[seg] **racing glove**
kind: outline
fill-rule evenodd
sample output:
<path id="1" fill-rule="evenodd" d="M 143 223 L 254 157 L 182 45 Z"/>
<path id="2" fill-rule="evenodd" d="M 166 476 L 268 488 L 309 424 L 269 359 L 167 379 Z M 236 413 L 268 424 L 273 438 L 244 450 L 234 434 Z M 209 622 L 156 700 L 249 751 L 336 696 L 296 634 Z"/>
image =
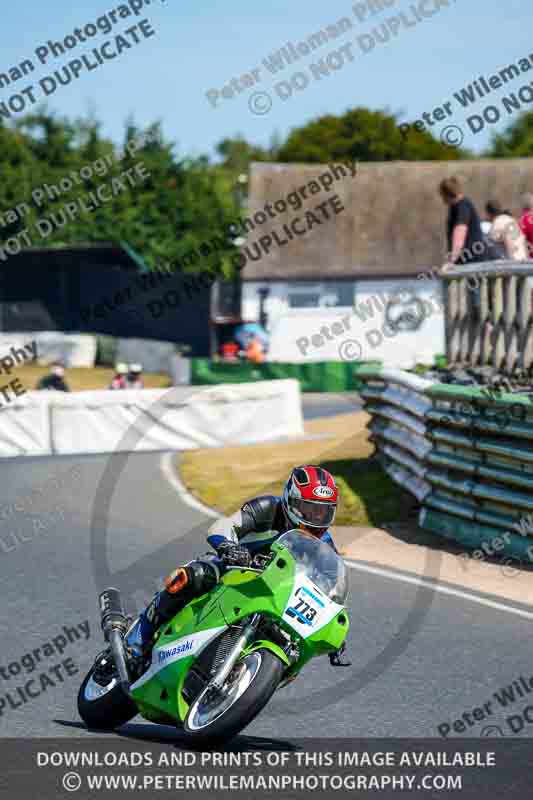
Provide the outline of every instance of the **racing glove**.
<path id="1" fill-rule="evenodd" d="M 346 645 L 344 641 L 341 647 L 337 650 L 328 654 L 331 666 L 336 667 L 342 667 L 351 666 L 352 662 L 348 660 L 344 661 L 341 660 L 341 656 L 345 653 L 346 649 Z"/>
<path id="2" fill-rule="evenodd" d="M 222 542 L 217 549 L 217 555 L 229 566 L 250 566 L 252 561 L 251 553 L 245 548 L 231 542 Z"/>

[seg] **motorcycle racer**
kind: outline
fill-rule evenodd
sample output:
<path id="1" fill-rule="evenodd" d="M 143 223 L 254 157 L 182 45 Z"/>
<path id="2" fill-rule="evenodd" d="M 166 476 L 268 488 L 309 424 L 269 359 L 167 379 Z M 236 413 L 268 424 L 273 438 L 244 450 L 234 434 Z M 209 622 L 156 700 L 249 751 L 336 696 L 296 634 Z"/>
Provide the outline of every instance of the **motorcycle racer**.
<path id="1" fill-rule="evenodd" d="M 151 652 L 154 635 L 159 628 L 182 609 L 193 599 L 212 589 L 222 576 L 225 566 L 250 566 L 254 555 L 268 553 L 272 543 L 289 529 L 299 529 L 318 538 L 336 550 L 329 528 L 335 517 L 338 499 L 338 491 L 333 476 L 320 466 L 306 465 L 293 469 L 285 485 L 282 496 L 262 495 L 248 501 L 232 516 L 219 519 L 209 529 L 207 541 L 216 552 L 177 568 L 165 580 L 165 588 L 155 596 L 126 635 L 125 644 L 134 660 L 144 663 Z M 339 657 L 345 650 L 344 644 L 340 650 L 329 655 L 331 666 L 348 666 L 350 662 L 342 662 Z"/>

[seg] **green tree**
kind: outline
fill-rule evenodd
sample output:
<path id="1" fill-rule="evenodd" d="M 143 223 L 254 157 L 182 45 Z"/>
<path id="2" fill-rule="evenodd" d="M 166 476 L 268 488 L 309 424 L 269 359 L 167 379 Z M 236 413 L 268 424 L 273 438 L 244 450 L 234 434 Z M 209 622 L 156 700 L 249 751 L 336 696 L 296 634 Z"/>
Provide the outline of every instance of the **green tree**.
<path id="1" fill-rule="evenodd" d="M 6 212 L 24 202 L 25 214 L 0 227 L 0 241 L 5 240 L 25 229 L 29 231 L 33 244 L 40 246 L 97 241 L 127 241 L 153 267 L 165 264 L 191 271 L 202 271 L 208 266 L 229 271 L 236 251 L 228 233 L 230 224 L 237 217 L 238 207 L 230 189 L 230 170 L 211 164 L 207 158 L 189 159 L 176 157 L 173 143 L 164 140 L 159 122 L 142 131 L 131 121 L 126 123 L 123 149 L 102 136 L 99 122 L 91 117 L 72 121 L 56 116 L 45 109 L 20 119 L 15 126 L 7 127 L 0 123 L 0 165 L 4 179 L 0 187 L 0 209 L 5 223 Z M 69 180 L 72 186 L 59 194 L 47 191 L 37 198 L 34 190 L 44 186 L 58 186 L 62 180 Z M 95 204 L 96 191 L 105 183 L 109 200 Z M 43 236 L 35 224 L 46 220 L 52 228 Z M 89 165 L 93 176 L 80 177 L 80 171 Z M 133 152 L 132 142 L 142 136 L 143 144 Z M 215 250 L 204 245 L 216 238 L 219 244 Z M 71 205 L 72 214 L 67 214 L 67 203 Z M 129 169 L 131 181 L 123 176 Z"/>
<path id="2" fill-rule="evenodd" d="M 529 157 L 533 156 L 533 112 L 529 112 L 521 115 L 501 134 L 493 136 L 491 145 L 485 155 L 486 157 L 495 158 L 512 158 Z"/>
<path id="3" fill-rule="evenodd" d="M 249 143 L 240 135 L 235 138 L 226 138 L 216 145 L 216 151 L 221 159 L 221 167 L 231 173 L 236 178 L 239 174 L 248 172 L 249 164 L 253 161 L 270 161 L 272 154 L 269 150 Z"/>
<path id="4" fill-rule="evenodd" d="M 27 225 L 26 220 L 26 208 L 21 206 L 20 210 L 16 210 L 17 206 L 26 201 L 31 194 L 32 188 L 42 178 L 42 167 L 32 150 L 31 142 L 27 136 L 19 130 L 6 127 L 4 124 L 0 124 L 0 170 L 3 178 L 0 184 L 0 213 L 2 217 L 2 225 L 0 229 L 0 239 L 4 241 L 24 230 Z"/>
<path id="5" fill-rule="evenodd" d="M 284 145 L 278 151 L 277 160 L 284 162 L 325 163 L 332 161 L 364 161 L 419 160 L 453 160 L 466 157 L 466 151 L 446 145 L 434 138 L 430 133 L 417 131 L 411 128 L 402 134 L 398 115 L 358 107 L 350 110 L 341 116 L 326 115 L 292 131 Z"/>

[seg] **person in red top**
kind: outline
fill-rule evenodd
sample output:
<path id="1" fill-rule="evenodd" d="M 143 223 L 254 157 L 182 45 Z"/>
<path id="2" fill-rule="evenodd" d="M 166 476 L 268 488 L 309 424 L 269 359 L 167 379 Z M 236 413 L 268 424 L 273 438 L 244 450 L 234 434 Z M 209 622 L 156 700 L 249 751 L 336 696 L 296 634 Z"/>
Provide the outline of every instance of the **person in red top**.
<path id="1" fill-rule="evenodd" d="M 122 390 L 127 388 L 126 377 L 128 372 L 128 368 L 126 364 L 122 363 L 118 363 L 115 367 L 115 375 L 112 380 L 110 384 L 109 389 L 114 390 Z"/>
<path id="2" fill-rule="evenodd" d="M 520 227 L 526 238 L 529 252 L 529 257 L 533 259 L 533 193 L 529 192 L 523 195 L 522 201 L 523 209 L 520 221 Z"/>

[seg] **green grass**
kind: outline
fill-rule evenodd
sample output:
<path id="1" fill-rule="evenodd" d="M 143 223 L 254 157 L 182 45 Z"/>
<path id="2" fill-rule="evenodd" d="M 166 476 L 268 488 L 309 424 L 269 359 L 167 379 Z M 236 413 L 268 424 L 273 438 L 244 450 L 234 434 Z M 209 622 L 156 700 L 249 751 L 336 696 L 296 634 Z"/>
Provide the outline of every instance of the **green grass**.
<path id="1" fill-rule="evenodd" d="M 187 487 L 199 500 L 225 514 L 233 513 L 247 499 L 262 494 L 279 494 L 293 466 L 304 463 L 319 464 L 332 472 L 340 490 L 340 500 L 335 524 L 377 526 L 400 518 L 405 508 L 402 492 L 389 478 L 372 457 L 373 447 L 368 440 L 365 424 L 368 417 L 362 412 L 316 421 L 306 424 L 306 432 L 327 434 L 327 438 L 276 444 L 264 444 L 241 447 L 196 450 L 186 453 L 179 465 L 182 479 Z"/>
<path id="2" fill-rule="evenodd" d="M 335 523 L 339 525 L 370 525 L 377 527 L 402 517 L 402 494 L 398 487 L 383 471 L 375 460 L 363 459 L 333 461 L 324 461 L 320 464 L 334 475 L 342 497 Z"/>

